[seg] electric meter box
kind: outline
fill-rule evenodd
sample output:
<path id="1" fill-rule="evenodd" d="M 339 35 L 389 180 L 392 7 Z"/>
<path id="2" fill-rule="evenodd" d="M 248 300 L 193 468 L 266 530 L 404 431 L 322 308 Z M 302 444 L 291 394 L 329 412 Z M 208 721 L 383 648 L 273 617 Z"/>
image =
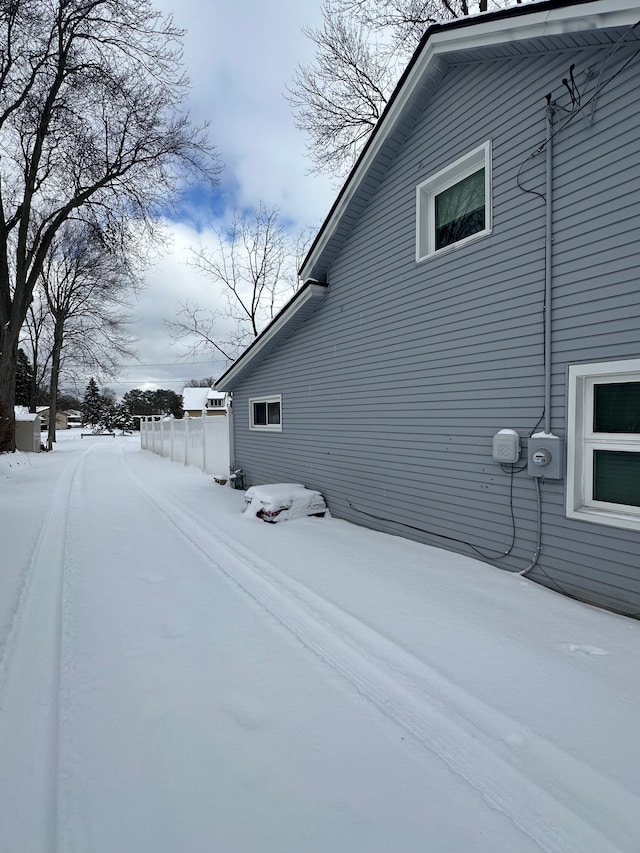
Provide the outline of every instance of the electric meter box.
<path id="1" fill-rule="evenodd" d="M 538 434 L 530 437 L 528 441 L 528 464 L 527 471 L 530 476 L 541 477 L 548 479 L 561 479 L 563 475 L 563 440 L 555 435 L 545 434 Z"/>

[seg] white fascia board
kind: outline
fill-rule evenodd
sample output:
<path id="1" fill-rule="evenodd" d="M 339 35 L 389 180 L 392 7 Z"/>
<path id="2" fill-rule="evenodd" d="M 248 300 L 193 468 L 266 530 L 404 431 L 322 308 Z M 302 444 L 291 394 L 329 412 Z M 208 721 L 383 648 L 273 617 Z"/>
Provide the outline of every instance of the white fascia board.
<path id="1" fill-rule="evenodd" d="M 276 335 L 286 328 L 305 305 L 311 300 L 317 300 L 326 296 L 327 285 L 309 281 L 282 310 L 270 324 L 252 343 L 249 347 L 219 379 L 214 384 L 214 388 L 218 391 L 226 391 L 231 389 L 239 374 L 245 372 L 253 362 L 261 358 L 265 350 Z"/>
<path id="2" fill-rule="evenodd" d="M 524 19 L 519 19 L 520 11 L 512 17 L 487 22 L 482 27 L 482 17 L 478 16 L 476 26 L 469 27 L 467 31 L 453 29 L 433 34 L 433 41 L 439 53 L 452 51 L 495 46 L 516 41 L 564 35 L 570 33 L 594 31 L 616 27 L 631 26 L 640 20 L 640 9 L 638 4 L 625 0 L 599 0 L 584 5 L 576 2 L 576 5 L 537 12 L 524 13 Z"/>
<path id="3" fill-rule="evenodd" d="M 430 64 L 438 57 L 449 53 L 499 45 L 537 38 L 623 26 L 631 26 L 640 20 L 640 9 L 637 3 L 629 0 L 597 0 L 586 7 L 578 3 L 568 7 L 535 11 L 519 12 L 512 17 L 488 19 L 481 15 L 475 17 L 472 25 L 460 26 L 431 33 L 396 97 L 391 103 L 369 146 L 364 152 L 329 219 L 325 222 L 322 237 L 300 271 L 301 279 L 308 278 L 322 254 L 385 141 L 392 132 Z"/>

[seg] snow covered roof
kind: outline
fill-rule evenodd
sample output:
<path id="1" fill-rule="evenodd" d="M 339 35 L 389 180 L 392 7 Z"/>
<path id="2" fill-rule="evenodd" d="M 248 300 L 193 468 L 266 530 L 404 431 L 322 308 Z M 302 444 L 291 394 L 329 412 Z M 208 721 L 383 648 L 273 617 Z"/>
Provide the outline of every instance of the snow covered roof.
<path id="1" fill-rule="evenodd" d="M 36 413 L 31 413 L 27 407 L 21 406 L 14 406 L 14 412 L 16 421 L 26 422 L 30 421 L 34 421 L 40 416 Z"/>
<path id="2" fill-rule="evenodd" d="M 183 410 L 201 410 L 205 408 L 210 388 L 206 387 L 185 387 L 182 392 L 183 400 Z"/>

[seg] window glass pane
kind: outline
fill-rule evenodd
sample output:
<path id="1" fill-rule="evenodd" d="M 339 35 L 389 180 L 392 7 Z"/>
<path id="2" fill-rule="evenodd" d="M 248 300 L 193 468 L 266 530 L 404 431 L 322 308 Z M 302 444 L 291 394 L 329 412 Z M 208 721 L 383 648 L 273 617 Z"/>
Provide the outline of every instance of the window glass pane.
<path id="1" fill-rule="evenodd" d="M 253 417 L 254 425 L 267 425 L 267 408 L 266 403 L 263 402 L 253 403 Z"/>
<path id="2" fill-rule="evenodd" d="M 436 236 L 435 234 L 436 249 L 442 248 L 481 231 L 485 228 L 485 168 L 482 169 L 439 194 L 435 198 Z"/>
<path id="3" fill-rule="evenodd" d="M 594 432 L 607 433 L 640 433 L 640 382 L 625 382 L 623 383 L 603 383 L 594 385 Z"/>
<path id="4" fill-rule="evenodd" d="M 268 424 L 280 424 L 280 402 L 268 402 Z"/>
<path id="5" fill-rule="evenodd" d="M 620 451 L 594 450 L 593 496 L 595 500 L 640 507 L 640 453 Z"/>

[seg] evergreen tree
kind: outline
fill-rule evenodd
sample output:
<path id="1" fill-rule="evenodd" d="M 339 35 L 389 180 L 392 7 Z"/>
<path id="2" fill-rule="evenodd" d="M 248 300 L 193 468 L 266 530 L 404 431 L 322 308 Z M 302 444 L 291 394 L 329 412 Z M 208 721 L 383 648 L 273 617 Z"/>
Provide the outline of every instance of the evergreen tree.
<path id="1" fill-rule="evenodd" d="M 183 418 L 183 400 L 182 395 L 171 390 L 163 389 L 159 389 L 149 393 L 155 409 L 155 413 L 159 414 L 170 415 L 177 419 Z"/>
<path id="2" fill-rule="evenodd" d="M 83 423 L 94 427 L 100 424 L 102 413 L 102 403 L 98 385 L 92 376 L 86 389 L 82 403 L 81 410 Z"/>
<path id="3" fill-rule="evenodd" d="M 33 371 L 30 361 L 23 350 L 19 348 L 17 359 L 16 389 L 15 400 L 16 405 L 31 407 L 31 390 Z"/>
<path id="4" fill-rule="evenodd" d="M 147 392 L 137 389 L 132 389 L 123 395 L 122 402 L 127 408 L 131 416 L 138 415 L 143 415 L 154 414 L 151 406 L 151 402 L 145 396 Z"/>
<path id="5" fill-rule="evenodd" d="M 115 429 L 120 429 L 122 433 L 135 431 L 135 421 L 126 403 L 124 401 L 116 406 L 113 425 Z"/>
<path id="6" fill-rule="evenodd" d="M 123 396 L 123 401 L 131 415 L 173 415 L 174 418 L 179 419 L 183 418 L 183 396 L 167 389 L 148 390 L 132 389 Z"/>
<path id="7" fill-rule="evenodd" d="M 117 405 L 114 392 L 109 389 L 105 389 L 99 396 L 99 417 L 96 425 L 99 430 L 111 431 L 115 428 Z"/>

